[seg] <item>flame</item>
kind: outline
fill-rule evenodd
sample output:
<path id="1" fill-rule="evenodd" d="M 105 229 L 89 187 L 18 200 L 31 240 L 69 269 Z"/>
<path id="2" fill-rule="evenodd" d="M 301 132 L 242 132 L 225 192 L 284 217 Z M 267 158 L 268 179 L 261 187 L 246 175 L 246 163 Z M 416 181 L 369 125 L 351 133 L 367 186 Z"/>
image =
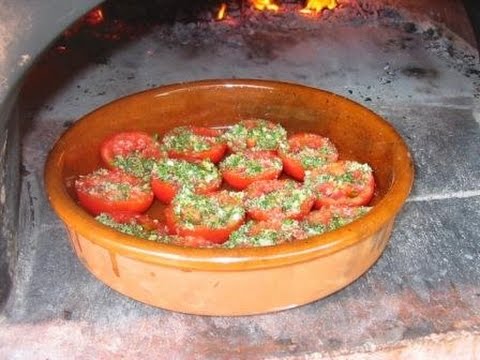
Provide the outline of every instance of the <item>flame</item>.
<path id="1" fill-rule="evenodd" d="M 252 0 L 252 4 L 255 9 L 262 11 L 266 10 L 273 11 L 277 11 L 279 10 L 279 6 L 275 4 L 270 0 Z"/>
<path id="2" fill-rule="evenodd" d="M 104 20 L 104 16 L 103 12 L 101 8 L 95 8 L 86 15 L 84 19 L 86 23 L 93 26 L 102 23 Z"/>
<path id="3" fill-rule="evenodd" d="M 299 11 L 306 14 L 317 13 L 325 9 L 332 10 L 337 7 L 338 4 L 336 0 L 307 0 L 307 2 L 305 6 L 306 7 Z"/>
<path id="4" fill-rule="evenodd" d="M 226 3 L 222 3 L 220 8 L 217 14 L 216 19 L 219 20 L 223 20 L 225 17 L 227 6 L 227 4 Z"/>

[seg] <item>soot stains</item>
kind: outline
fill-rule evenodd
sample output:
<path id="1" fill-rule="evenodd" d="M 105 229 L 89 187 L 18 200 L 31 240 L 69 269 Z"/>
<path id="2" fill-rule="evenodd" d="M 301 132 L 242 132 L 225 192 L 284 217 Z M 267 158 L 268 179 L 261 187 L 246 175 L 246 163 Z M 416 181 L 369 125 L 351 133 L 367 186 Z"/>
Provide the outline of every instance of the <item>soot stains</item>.
<path id="1" fill-rule="evenodd" d="M 438 78 L 439 74 L 438 70 L 430 68 L 425 68 L 414 66 L 410 66 L 403 68 L 401 71 L 402 74 L 408 77 L 420 79 L 433 79 Z"/>

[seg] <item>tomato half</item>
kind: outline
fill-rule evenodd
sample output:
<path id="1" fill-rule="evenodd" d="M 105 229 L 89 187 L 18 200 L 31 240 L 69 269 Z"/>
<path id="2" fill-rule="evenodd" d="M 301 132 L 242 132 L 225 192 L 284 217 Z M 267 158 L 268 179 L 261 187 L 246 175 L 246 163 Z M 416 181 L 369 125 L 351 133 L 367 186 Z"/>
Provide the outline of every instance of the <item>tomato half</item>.
<path id="1" fill-rule="evenodd" d="M 368 204 L 371 200 L 374 193 L 375 183 L 372 170 L 367 164 L 363 164 L 353 161 L 339 161 L 333 163 L 327 164 L 320 168 L 312 170 L 307 176 L 305 182 L 315 195 L 315 207 L 320 208 L 323 206 L 337 205 L 352 206 L 359 206 Z"/>
<path id="2" fill-rule="evenodd" d="M 256 119 L 252 120 L 243 120 L 232 126 L 223 136 L 226 140 L 230 151 L 235 152 L 244 151 L 248 149 L 256 151 L 276 151 L 282 143 L 287 142 L 287 132 L 282 126 L 266 120 Z"/>
<path id="3" fill-rule="evenodd" d="M 309 236 L 318 235 L 328 231 L 335 230 L 353 221 L 369 212 L 372 207 L 359 206 L 361 207 L 339 206 L 325 206 L 318 210 L 313 211 L 303 220 L 303 227 Z"/>
<path id="4" fill-rule="evenodd" d="M 236 189 L 242 190 L 255 181 L 264 180 L 272 180 L 278 178 L 282 170 L 282 161 L 270 151 L 246 151 L 239 153 L 231 154 L 220 163 L 220 170 L 225 181 L 231 186 Z"/>
<path id="5" fill-rule="evenodd" d="M 223 245 L 228 248 L 241 247 L 248 247 L 271 246 L 280 244 L 286 242 L 304 238 L 305 234 L 299 222 L 300 221 L 289 219 L 273 219 L 266 221 L 250 221 L 243 225 L 237 230 L 230 235 L 228 242 Z"/>
<path id="6" fill-rule="evenodd" d="M 203 238 L 212 243 L 220 244 L 226 241 L 231 233 L 240 227 L 244 223 L 245 212 L 238 193 L 234 193 L 223 191 L 206 195 L 201 195 L 193 193 L 189 191 L 181 191 L 175 198 L 171 205 L 165 209 L 165 213 L 166 223 L 170 233 L 185 236 L 190 236 Z"/>
<path id="7" fill-rule="evenodd" d="M 163 147 L 167 152 L 169 157 L 173 158 L 182 159 L 193 162 L 205 160 L 209 160 L 215 163 L 219 162 L 222 158 L 226 151 L 227 146 L 221 137 L 223 131 L 216 129 L 204 127 L 186 126 L 181 126 L 173 129 L 165 135 L 162 141 Z"/>
<path id="8" fill-rule="evenodd" d="M 154 196 L 149 183 L 141 179 L 125 173 L 120 170 L 113 170 L 101 169 L 87 175 L 80 176 L 75 182 L 75 188 L 78 199 L 81 206 L 94 215 L 102 213 L 141 213 L 147 210 L 153 202 Z"/>
<path id="9" fill-rule="evenodd" d="M 163 159 L 153 164 L 151 185 L 155 196 L 162 202 L 168 204 L 171 202 L 179 190 L 185 187 L 189 188 L 193 191 L 200 194 L 205 194 L 219 189 L 222 179 L 219 172 L 213 163 L 209 161 L 203 161 L 199 163 L 191 163 L 185 160 L 179 159 Z"/>
<path id="10" fill-rule="evenodd" d="M 309 212 L 313 205 L 314 199 L 310 191 L 300 184 L 290 180 L 265 180 L 252 183 L 246 189 L 246 199 L 245 204 L 248 215 L 252 218 L 257 220 L 282 219 L 286 218 L 293 219 L 301 219 Z"/>
<path id="11" fill-rule="evenodd" d="M 327 138 L 316 134 L 308 133 L 299 133 L 289 137 L 287 146 L 280 147 L 279 151 L 279 155 L 283 162 L 284 172 L 298 180 L 303 181 L 306 170 L 310 170 L 324 165 L 328 163 L 337 161 L 338 157 L 338 151 L 332 142 Z"/>
<path id="12" fill-rule="evenodd" d="M 100 147 L 100 154 L 103 161 L 106 166 L 111 169 L 115 168 L 119 168 L 128 173 L 138 176 L 148 175 L 152 160 L 161 158 L 163 156 L 158 143 L 154 137 L 145 132 L 137 131 L 131 131 L 129 132 L 121 132 L 114 134 L 103 141 Z"/>

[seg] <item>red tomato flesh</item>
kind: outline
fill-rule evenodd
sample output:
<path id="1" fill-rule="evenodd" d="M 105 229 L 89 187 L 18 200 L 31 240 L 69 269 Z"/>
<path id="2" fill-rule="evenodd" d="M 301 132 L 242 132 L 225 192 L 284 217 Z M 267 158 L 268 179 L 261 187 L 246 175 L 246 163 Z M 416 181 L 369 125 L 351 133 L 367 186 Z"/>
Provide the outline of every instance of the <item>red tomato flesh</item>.
<path id="1" fill-rule="evenodd" d="M 309 185 L 316 197 L 315 204 L 315 208 L 320 208 L 323 206 L 340 205 L 349 206 L 360 206 L 368 204 L 371 200 L 374 194 L 375 182 L 371 168 L 367 165 L 352 161 L 338 161 L 338 162 L 327 164 L 320 168 L 314 170 L 307 176 Z"/>
<path id="2" fill-rule="evenodd" d="M 94 215 L 102 213 L 119 213 L 123 212 L 133 214 L 141 213 L 147 210 L 152 204 L 154 197 L 149 184 L 138 178 L 127 174 L 119 170 L 111 170 L 101 169 L 87 175 L 81 176 L 75 181 L 75 188 L 78 199 L 81 206 Z"/>
<path id="3" fill-rule="evenodd" d="M 209 160 L 217 164 L 222 158 L 226 152 L 227 146 L 220 138 L 224 131 L 216 129 L 204 127 L 186 126 L 182 127 L 178 127 L 165 134 L 162 142 L 164 147 L 167 152 L 169 157 L 178 159 L 182 159 L 193 162 L 205 160 Z"/>
<path id="4" fill-rule="evenodd" d="M 282 160 L 285 173 L 300 181 L 304 180 L 305 170 L 310 170 L 328 163 L 337 161 L 338 157 L 338 152 L 332 142 L 327 138 L 316 134 L 308 133 L 299 133 L 291 136 L 288 140 L 288 146 L 279 148 L 279 155 Z"/>
<path id="5" fill-rule="evenodd" d="M 159 145 L 152 136 L 147 133 L 139 131 L 131 131 L 129 132 L 122 132 L 114 134 L 103 141 L 100 147 L 100 151 L 101 157 L 106 166 L 112 169 L 115 167 L 115 158 L 119 156 L 124 157 L 135 155 L 145 159 L 151 159 L 149 158 L 157 159 L 162 156 Z"/>
<path id="6" fill-rule="evenodd" d="M 309 191 L 300 184 L 290 180 L 266 180 L 254 182 L 246 188 L 246 200 L 245 202 L 248 215 L 252 218 L 258 220 L 268 220 L 273 218 L 280 219 L 288 218 L 291 219 L 301 219 L 309 212 L 313 205 L 314 199 Z"/>
<path id="7" fill-rule="evenodd" d="M 282 161 L 270 151 L 246 151 L 242 153 L 230 154 L 220 165 L 220 170 L 224 179 L 229 185 L 238 190 L 242 190 L 254 182 L 262 180 L 273 180 L 278 178 L 282 170 Z"/>

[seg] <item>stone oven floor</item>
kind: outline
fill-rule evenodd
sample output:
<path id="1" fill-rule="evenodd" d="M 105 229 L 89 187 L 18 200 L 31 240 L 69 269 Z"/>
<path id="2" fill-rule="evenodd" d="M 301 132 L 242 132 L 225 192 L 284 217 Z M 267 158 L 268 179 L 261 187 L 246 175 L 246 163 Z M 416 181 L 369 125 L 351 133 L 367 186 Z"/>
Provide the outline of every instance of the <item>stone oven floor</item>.
<path id="1" fill-rule="evenodd" d="M 195 26 L 175 25 L 168 29 L 156 28 L 140 37 L 94 54 L 83 51 L 60 54 L 52 50 L 39 62 L 26 83 L 22 111 L 25 122 L 23 144 L 22 188 L 18 262 L 12 291 L 0 318 L 0 358 L 18 359 L 121 358 L 208 359 L 316 359 L 327 357 L 338 359 L 437 358 L 473 359 L 480 357 L 480 133 L 479 68 L 475 50 L 448 33 L 426 23 L 388 25 L 373 21 L 357 25 L 321 26 L 289 32 L 279 29 L 254 29 L 220 30 L 208 26 L 200 31 Z M 298 308 L 277 313 L 246 317 L 209 317 L 180 314 L 151 307 L 122 296 L 95 279 L 77 259 L 70 247 L 64 227 L 49 206 L 43 188 L 43 167 L 47 153 L 59 135 L 78 118 L 99 106 L 124 95 L 163 84 L 200 79 L 233 77 L 272 79 L 295 82 L 333 91 L 359 102 L 380 114 L 393 124 L 408 143 L 415 161 L 416 179 L 412 194 L 397 220 L 389 245 L 381 258 L 365 275 L 343 290 L 326 298 Z"/>

